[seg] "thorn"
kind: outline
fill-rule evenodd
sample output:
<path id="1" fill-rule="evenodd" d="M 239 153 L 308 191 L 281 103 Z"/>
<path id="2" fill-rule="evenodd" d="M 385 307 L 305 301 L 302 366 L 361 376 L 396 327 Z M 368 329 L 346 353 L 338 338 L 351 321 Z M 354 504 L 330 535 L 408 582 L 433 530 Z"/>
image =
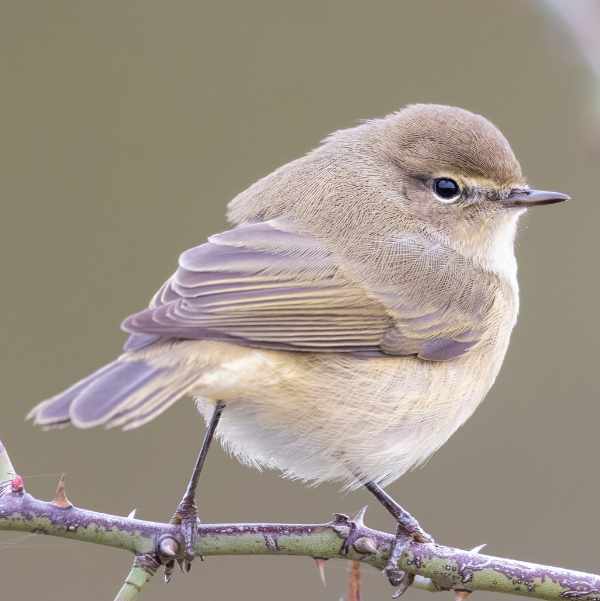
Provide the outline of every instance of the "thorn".
<path id="1" fill-rule="evenodd" d="M 377 552 L 377 546 L 374 540 L 368 537 L 362 537 L 358 538 L 353 544 L 354 549 L 358 552 L 362 554 L 372 554 Z"/>
<path id="2" fill-rule="evenodd" d="M 65 474 L 62 474 L 59 479 L 54 499 L 50 502 L 55 506 L 60 508 L 67 509 L 73 507 L 72 503 L 70 501 L 66 495 L 65 488 Z"/>
<path id="3" fill-rule="evenodd" d="M 18 493 L 23 492 L 24 488 L 24 482 L 23 478 L 19 475 L 15 474 L 13 478 L 10 483 L 12 493 Z"/>
<path id="4" fill-rule="evenodd" d="M 327 586 L 325 572 L 325 565 L 327 560 L 322 558 L 314 558 L 315 563 L 318 570 L 319 571 L 320 579 L 322 583 L 324 588 Z"/>
<path id="5" fill-rule="evenodd" d="M 482 544 L 472 548 L 470 551 L 470 552 L 475 553 L 480 553 L 487 545 L 487 543 L 483 543 L 485 544 Z"/>
<path id="6" fill-rule="evenodd" d="M 365 524 L 364 519 L 368 506 L 363 506 L 351 519 L 351 520 L 355 525 L 359 527 L 363 527 Z"/>
<path id="7" fill-rule="evenodd" d="M 470 594 L 471 596 L 471 591 L 461 590 L 457 590 L 455 591 L 454 592 L 454 600 L 457 601 L 464 601 Z"/>
<path id="8" fill-rule="evenodd" d="M 137 510 L 135 507 L 134 510 L 133 508 L 129 514 L 128 514 L 127 518 L 130 519 L 134 519 L 136 514 Z"/>

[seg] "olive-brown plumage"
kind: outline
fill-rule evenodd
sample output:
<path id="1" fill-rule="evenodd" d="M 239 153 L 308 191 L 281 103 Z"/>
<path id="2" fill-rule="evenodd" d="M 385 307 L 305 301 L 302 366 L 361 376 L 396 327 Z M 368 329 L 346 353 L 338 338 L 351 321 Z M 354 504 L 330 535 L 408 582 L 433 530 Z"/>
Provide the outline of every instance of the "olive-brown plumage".
<path id="1" fill-rule="evenodd" d="M 136 427 L 155 417 L 186 393 L 197 398 L 200 411 L 208 417 L 216 400 L 226 403 L 218 434 L 227 448 L 246 463 L 279 469 L 288 476 L 314 482 L 337 480 L 351 487 L 365 481 L 387 483 L 428 458 L 469 417 L 491 387 L 502 363 L 518 313 L 518 289 L 513 244 L 518 218 L 529 205 L 563 201 L 564 195 L 529 190 L 518 163 L 505 137 L 487 119 L 461 109 L 436 105 L 416 105 L 331 135 L 318 148 L 261 179 L 231 201 L 228 214 L 234 229 L 212 237 L 207 243 L 183 253 L 177 270 L 156 294 L 148 308 L 128 318 L 123 325 L 131 335 L 124 354 L 113 363 L 59 395 L 39 404 L 31 413 L 37 423 L 49 426 L 71 422 L 80 428 L 98 425 Z"/>

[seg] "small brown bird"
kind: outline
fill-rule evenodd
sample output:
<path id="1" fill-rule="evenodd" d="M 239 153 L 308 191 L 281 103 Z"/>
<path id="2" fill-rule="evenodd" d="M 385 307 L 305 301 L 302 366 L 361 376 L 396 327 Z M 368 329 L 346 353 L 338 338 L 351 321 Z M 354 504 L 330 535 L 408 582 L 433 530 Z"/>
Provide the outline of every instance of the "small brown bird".
<path id="1" fill-rule="evenodd" d="M 500 369 L 518 313 L 517 267 L 513 250 L 517 221 L 527 208 L 565 201 L 567 195 L 530 189 L 506 138 L 486 118 L 461 109 L 436 105 L 413 105 L 387 116 L 330 135 L 321 146 L 263 178 L 231 201 L 228 216 L 235 227 L 182 254 L 176 271 L 156 293 L 148 308 L 125 319 L 123 328 L 131 334 L 119 358 L 62 393 L 36 406 L 30 414 L 43 427 L 70 423 L 82 429 L 100 425 L 136 428 L 156 417 L 185 394 L 193 395 L 209 426 L 198 465 L 176 518 L 186 526 L 189 560 L 195 531 L 194 488 L 214 430 L 230 452 L 249 465 L 278 469 L 286 476 L 314 483 L 336 480 L 348 487 L 367 486 L 399 521 L 400 532 L 424 541 L 431 540 L 414 519 L 380 488 L 426 460 L 472 414 L 492 385 Z"/>

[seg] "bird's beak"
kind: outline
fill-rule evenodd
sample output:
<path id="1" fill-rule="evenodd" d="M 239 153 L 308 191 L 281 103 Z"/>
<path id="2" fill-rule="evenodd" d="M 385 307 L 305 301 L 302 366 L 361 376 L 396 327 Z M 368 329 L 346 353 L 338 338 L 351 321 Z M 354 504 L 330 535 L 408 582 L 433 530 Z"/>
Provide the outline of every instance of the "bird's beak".
<path id="1" fill-rule="evenodd" d="M 510 207 L 519 207 L 526 208 L 536 206 L 553 204 L 563 202 L 571 198 L 567 195 L 559 192 L 547 191 L 525 188 L 513 189 L 508 197 L 500 201 L 503 206 Z"/>

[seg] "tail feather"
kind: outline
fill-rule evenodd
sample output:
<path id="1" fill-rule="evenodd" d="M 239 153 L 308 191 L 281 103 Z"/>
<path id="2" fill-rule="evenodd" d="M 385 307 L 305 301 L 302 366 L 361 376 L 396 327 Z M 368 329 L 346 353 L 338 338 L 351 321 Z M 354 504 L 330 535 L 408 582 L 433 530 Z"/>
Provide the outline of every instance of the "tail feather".
<path id="1" fill-rule="evenodd" d="M 91 374 L 73 385 L 64 391 L 46 400 L 41 402 L 32 409 L 25 419 L 33 419 L 36 424 L 47 427 L 57 426 L 69 423 L 70 419 L 69 413 L 71 404 L 83 390 L 107 372 L 111 370 L 114 364 L 111 363 Z"/>
<path id="2" fill-rule="evenodd" d="M 70 406 L 70 420 L 75 426 L 84 428 L 93 427 L 104 423 L 120 410 L 123 405 L 129 403 L 134 395 L 145 397 L 154 392 L 154 387 L 147 389 L 147 385 L 161 376 L 166 369 L 158 368 L 144 361 L 119 361 L 112 364 L 113 368 L 106 374 L 92 383 L 81 392 Z"/>
<path id="3" fill-rule="evenodd" d="M 157 389 L 154 394 L 150 395 L 143 400 L 132 407 L 123 410 L 113 416 L 107 423 L 107 427 L 121 427 L 125 430 L 134 429 L 152 420 L 167 409 L 174 403 L 188 392 L 193 385 L 197 378 L 194 376 L 182 382 L 181 385 L 175 387 L 167 386 Z"/>
<path id="4" fill-rule="evenodd" d="M 57 395 L 37 405 L 28 415 L 36 424 L 48 427 L 55 427 L 70 423 L 80 428 L 89 428 L 100 425 L 105 425 L 109 427 L 120 426 L 127 429 L 135 428 L 151 420 L 188 392 L 196 380 L 198 376 L 172 366 L 156 365 L 147 360 L 127 357 L 115 361 L 104 367 Z"/>

